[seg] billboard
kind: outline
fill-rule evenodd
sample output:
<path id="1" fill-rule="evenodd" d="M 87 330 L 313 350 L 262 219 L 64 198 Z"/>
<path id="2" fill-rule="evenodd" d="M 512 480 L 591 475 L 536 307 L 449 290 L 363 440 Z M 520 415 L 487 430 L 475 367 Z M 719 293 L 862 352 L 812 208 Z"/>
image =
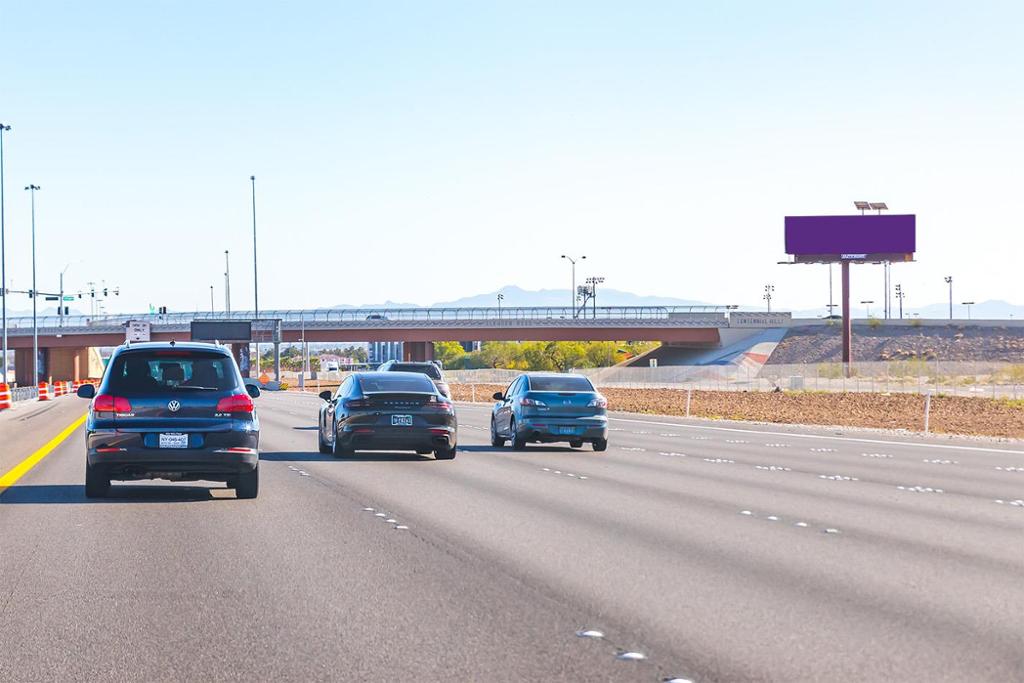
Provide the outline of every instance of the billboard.
<path id="1" fill-rule="evenodd" d="M 191 341 L 220 342 L 250 342 L 252 335 L 252 321 L 212 320 L 192 320 L 191 325 Z"/>
<path id="2" fill-rule="evenodd" d="M 795 216 L 785 216 L 785 250 L 799 262 L 878 261 L 910 261 L 916 249 L 916 215 L 889 214 L 883 215 Z"/>

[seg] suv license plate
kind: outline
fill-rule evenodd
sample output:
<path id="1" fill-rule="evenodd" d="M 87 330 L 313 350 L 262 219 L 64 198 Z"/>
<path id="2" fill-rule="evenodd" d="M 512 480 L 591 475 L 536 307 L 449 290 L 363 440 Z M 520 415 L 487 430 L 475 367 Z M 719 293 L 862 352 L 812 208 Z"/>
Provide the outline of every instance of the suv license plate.
<path id="1" fill-rule="evenodd" d="M 412 426 L 413 422 L 411 415 L 392 415 L 391 422 L 392 426 Z"/>
<path id="2" fill-rule="evenodd" d="M 188 448 L 188 434 L 172 433 L 161 433 L 159 436 L 159 448 L 178 449 L 183 449 Z"/>

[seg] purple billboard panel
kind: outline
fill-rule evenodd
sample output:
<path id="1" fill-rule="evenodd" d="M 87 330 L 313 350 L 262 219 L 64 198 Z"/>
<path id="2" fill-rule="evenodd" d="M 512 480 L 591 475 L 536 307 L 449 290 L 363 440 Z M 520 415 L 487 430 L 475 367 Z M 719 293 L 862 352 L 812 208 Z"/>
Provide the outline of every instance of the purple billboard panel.
<path id="1" fill-rule="evenodd" d="M 916 249 L 916 215 L 840 215 L 836 216 L 785 216 L 785 248 L 787 253 L 798 258 L 820 257 L 824 260 L 899 260 L 909 259 Z"/>

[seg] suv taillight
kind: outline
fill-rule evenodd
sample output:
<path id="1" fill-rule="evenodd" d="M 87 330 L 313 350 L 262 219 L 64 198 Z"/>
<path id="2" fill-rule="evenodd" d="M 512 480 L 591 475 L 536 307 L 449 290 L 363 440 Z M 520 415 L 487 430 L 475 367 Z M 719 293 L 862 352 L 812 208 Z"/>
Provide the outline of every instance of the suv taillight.
<path id="1" fill-rule="evenodd" d="M 253 401 L 247 394 L 239 393 L 220 399 L 216 407 L 216 411 L 222 413 L 251 413 L 254 409 Z"/>
<path id="2" fill-rule="evenodd" d="M 132 408 L 127 398 L 114 396 L 107 394 L 100 394 L 95 397 L 93 405 L 93 409 L 97 412 L 130 413 Z"/>

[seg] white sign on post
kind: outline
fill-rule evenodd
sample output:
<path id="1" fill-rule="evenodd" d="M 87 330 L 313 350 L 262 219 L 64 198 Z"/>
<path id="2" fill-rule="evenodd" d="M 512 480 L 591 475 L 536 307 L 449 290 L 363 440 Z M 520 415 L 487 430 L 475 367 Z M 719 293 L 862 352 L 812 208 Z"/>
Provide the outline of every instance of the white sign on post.
<path id="1" fill-rule="evenodd" d="M 126 341 L 131 342 L 150 342 L 150 323 L 142 321 L 129 321 L 126 325 Z"/>

